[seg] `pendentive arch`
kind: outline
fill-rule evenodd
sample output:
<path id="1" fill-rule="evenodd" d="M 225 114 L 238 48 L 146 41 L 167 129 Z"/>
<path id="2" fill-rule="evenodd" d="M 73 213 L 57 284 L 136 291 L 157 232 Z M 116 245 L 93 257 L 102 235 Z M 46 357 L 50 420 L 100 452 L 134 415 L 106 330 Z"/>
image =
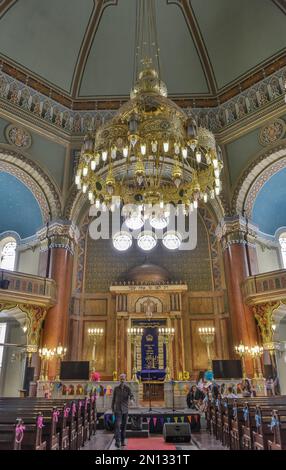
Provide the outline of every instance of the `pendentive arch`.
<path id="1" fill-rule="evenodd" d="M 41 169 L 39 165 L 32 161 L 24 155 L 11 149 L 6 144 L 0 144 L 0 171 L 6 172 L 16 177 L 32 192 L 40 207 L 44 222 L 45 222 L 51 218 L 56 219 L 61 216 L 61 200 L 60 193 L 56 185 L 48 174 Z"/>
<path id="2" fill-rule="evenodd" d="M 267 149 L 260 152 L 252 159 L 252 161 L 244 171 L 241 176 L 235 189 L 232 199 L 232 212 L 235 214 L 241 214 L 247 218 L 251 218 L 253 208 L 257 195 L 264 184 L 276 173 L 286 167 L 286 138 L 278 144 L 272 146 Z"/>

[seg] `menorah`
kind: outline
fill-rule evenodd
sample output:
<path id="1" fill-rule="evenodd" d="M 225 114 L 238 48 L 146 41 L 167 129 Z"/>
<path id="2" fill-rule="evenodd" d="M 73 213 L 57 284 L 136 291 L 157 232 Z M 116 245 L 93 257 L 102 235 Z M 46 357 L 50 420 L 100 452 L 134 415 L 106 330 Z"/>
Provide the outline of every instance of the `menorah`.
<path id="1" fill-rule="evenodd" d="M 202 342 L 206 343 L 208 362 L 208 369 L 211 370 L 212 368 L 212 364 L 210 350 L 210 344 L 214 343 L 215 333 L 215 328 L 213 327 L 199 327 L 198 330 L 199 336 Z"/>
<path id="2" fill-rule="evenodd" d="M 134 360 L 132 372 L 132 381 L 138 382 L 137 373 L 138 368 L 137 361 L 137 351 L 138 343 L 141 338 L 143 334 L 143 328 L 128 328 L 127 331 L 129 338 L 130 336 L 131 344 L 133 344 L 134 350 L 133 354 Z"/>
<path id="3" fill-rule="evenodd" d="M 171 378 L 170 370 L 169 357 L 169 346 L 173 339 L 175 334 L 175 329 L 173 328 L 167 327 L 163 327 L 158 329 L 159 335 L 161 335 L 163 339 L 163 342 L 166 346 L 166 356 L 165 381 L 169 381 Z"/>

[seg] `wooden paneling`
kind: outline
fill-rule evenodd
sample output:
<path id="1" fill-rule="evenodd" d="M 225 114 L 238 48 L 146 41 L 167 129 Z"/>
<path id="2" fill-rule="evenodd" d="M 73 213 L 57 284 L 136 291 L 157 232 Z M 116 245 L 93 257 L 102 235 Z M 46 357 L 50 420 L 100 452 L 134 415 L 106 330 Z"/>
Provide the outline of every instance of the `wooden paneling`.
<path id="1" fill-rule="evenodd" d="M 195 314 L 199 313 L 204 314 L 208 314 L 213 313 L 213 298 L 211 297 L 203 297 L 195 298 L 189 297 L 189 311 L 191 314 Z"/>
<path id="2" fill-rule="evenodd" d="M 221 340 L 221 345 L 222 349 L 223 359 L 228 359 L 229 357 L 229 335 L 230 323 L 228 318 L 224 318 L 226 319 L 220 319 Z"/>
<path id="3" fill-rule="evenodd" d="M 194 370 L 203 370 L 207 368 L 208 362 L 206 345 L 202 342 L 199 336 L 198 331 L 198 327 L 211 327 L 215 326 L 213 318 L 208 320 L 190 320 L 191 336 L 192 365 Z M 216 349 L 216 338 L 215 341 L 210 347 L 211 357 L 213 359 L 217 356 Z"/>
<path id="4" fill-rule="evenodd" d="M 96 315 L 100 316 L 105 315 L 107 315 L 108 304 L 108 300 L 106 299 L 87 299 L 89 300 L 85 300 L 84 314 L 87 316 Z"/>
<path id="5" fill-rule="evenodd" d="M 83 343 L 82 360 L 86 360 L 91 361 L 92 359 L 92 352 L 93 344 L 88 334 L 88 328 L 104 328 L 104 333 L 102 337 L 96 339 L 96 344 L 95 353 L 96 371 L 106 371 L 106 348 L 107 326 L 107 322 L 101 320 L 99 321 L 83 321 Z"/>

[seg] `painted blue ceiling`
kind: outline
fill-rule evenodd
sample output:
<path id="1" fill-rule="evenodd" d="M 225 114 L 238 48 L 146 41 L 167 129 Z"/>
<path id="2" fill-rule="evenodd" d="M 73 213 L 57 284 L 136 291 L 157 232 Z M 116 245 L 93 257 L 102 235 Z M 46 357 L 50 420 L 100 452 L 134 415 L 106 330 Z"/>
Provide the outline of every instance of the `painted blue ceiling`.
<path id="1" fill-rule="evenodd" d="M 35 198 L 29 189 L 15 177 L 5 172 L 0 172 L 0 233 L 11 230 L 16 232 L 23 238 L 33 235 L 41 226 L 43 222 L 40 208 Z"/>
<path id="2" fill-rule="evenodd" d="M 254 206 L 252 216 L 253 222 L 257 224 L 262 232 L 273 235 L 278 228 L 286 226 L 286 169 L 284 169 L 274 175 L 267 181 L 258 194 Z"/>

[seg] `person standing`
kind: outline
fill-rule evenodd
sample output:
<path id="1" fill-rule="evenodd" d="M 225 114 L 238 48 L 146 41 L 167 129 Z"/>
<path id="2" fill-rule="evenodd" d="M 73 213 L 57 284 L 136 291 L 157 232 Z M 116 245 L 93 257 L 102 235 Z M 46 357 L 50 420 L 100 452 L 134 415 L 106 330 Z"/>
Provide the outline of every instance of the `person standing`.
<path id="1" fill-rule="evenodd" d="M 112 411 L 115 416 L 115 444 L 118 449 L 121 446 L 126 446 L 125 441 L 128 413 L 129 399 L 134 401 L 134 397 L 129 386 L 125 383 L 126 381 L 126 375 L 121 373 L 120 378 L 120 384 L 114 388 L 113 392 L 112 403 Z"/>

